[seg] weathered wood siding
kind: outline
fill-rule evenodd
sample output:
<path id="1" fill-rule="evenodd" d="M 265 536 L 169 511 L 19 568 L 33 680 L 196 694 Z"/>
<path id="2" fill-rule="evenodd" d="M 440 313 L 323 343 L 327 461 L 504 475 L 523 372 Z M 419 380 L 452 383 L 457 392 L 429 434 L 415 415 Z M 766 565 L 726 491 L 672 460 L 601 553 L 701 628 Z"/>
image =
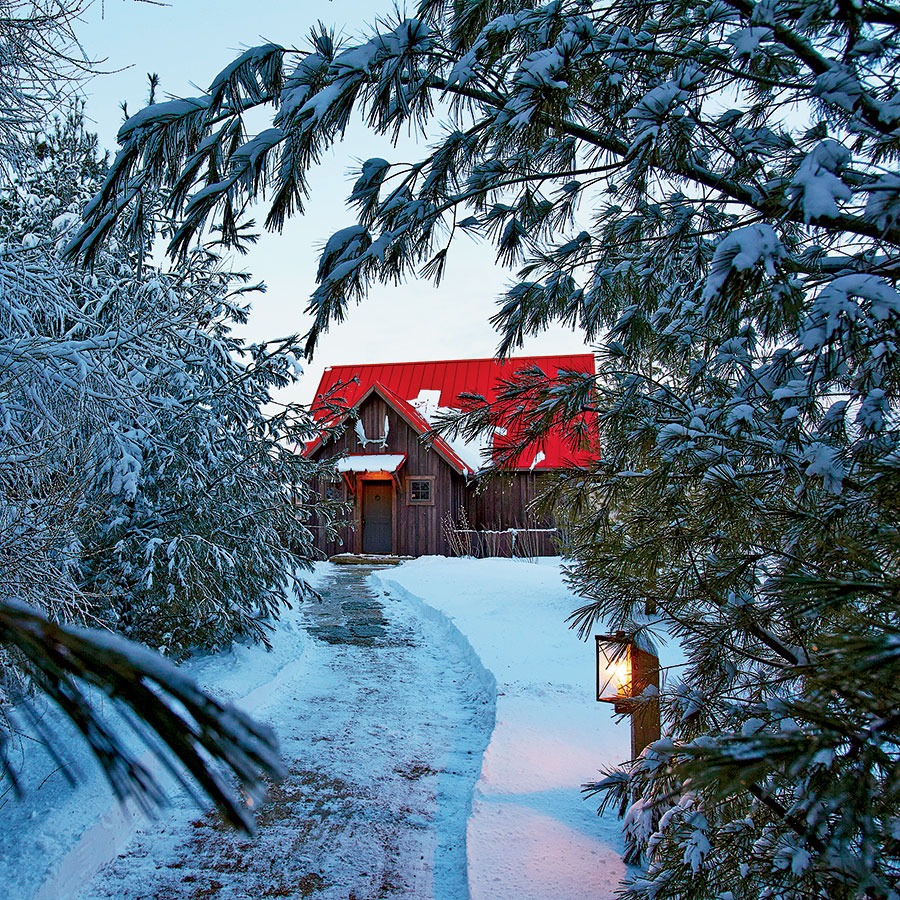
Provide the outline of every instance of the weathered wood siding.
<path id="1" fill-rule="evenodd" d="M 368 438 L 383 435 L 386 416 L 389 429 L 386 449 L 369 445 L 367 452 L 406 454 L 407 461 L 397 474 L 397 480 L 391 482 L 393 495 L 393 554 L 414 556 L 446 554 L 450 551 L 442 529 L 442 519 L 448 512 L 455 517 L 460 509 L 465 508 L 466 482 L 438 454 L 422 443 L 414 430 L 376 393 L 363 402 L 358 415 Z M 352 520 L 342 530 L 338 541 L 328 541 L 323 528 L 317 528 L 317 546 L 325 555 L 347 552 L 361 552 L 361 529 L 360 490 L 353 497 L 344 485 L 338 483 L 330 488 L 341 492 L 342 497 L 355 500 Z M 343 434 L 319 449 L 315 455 L 319 460 L 345 454 L 357 454 L 365 452 L 354 431 L 353 422 L 349 421 Z M 412 505 L 408 503 L 407 480 L 411 476 L 433 476 L 433 505 Z M 351 475 L 357 482 L 373 478 L 370 474 Z M 326 488 L 320 484 L 319 489 L 323 496 Z"/>
<path id="2" fill-rule="evenodd" d="M 481 533 L 479 550 L 486 555 L 510 555 L 513 548 L 509 535 L 501 537 L 499 533 L 514 529 L 530 533 L 527 537 L 524 532 L 518 540 L 528 540 L 535 555 L 554 555 L 559 552 L 553 515 L 538 513 L 531 504 L 549 487 L 550 481 L 555 477 L 553 473 L 512 472 L 483 479 L 478 485 L 468 491 L 466 511 L 472 529 Z"/>
<path id="3" fill-rule="evenodd" d="M 314 512 L 311 521 L 311 529 L 314 535 L 316 548 L 326 557 L 351 550 L 353 546 L 353 532 L 350 526 L 346 525 L 338 529 L 339 536 L 336 540 L 328 537 L 327 529 L 319 515 Z M 314 491 L 323 501 L 327 498 L 344 501 L 348 499 L 348 492 L 343 480 L 332 483 L 318 481 L 314 482 L 313 487 Z"/>

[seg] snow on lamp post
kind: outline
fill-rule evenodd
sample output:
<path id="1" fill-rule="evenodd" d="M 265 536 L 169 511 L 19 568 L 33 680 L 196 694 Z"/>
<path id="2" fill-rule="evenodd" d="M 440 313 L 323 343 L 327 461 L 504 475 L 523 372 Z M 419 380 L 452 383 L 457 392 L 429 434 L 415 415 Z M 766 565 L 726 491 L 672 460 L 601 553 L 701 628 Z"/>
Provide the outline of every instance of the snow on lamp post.
<path id="1" fill-rule="evenodd" d="M 648 744 L 660 738 L 659 677 L 659 660 L 648 641 L 643 647 L 639 646 L 623 632 L 595 636 L 596 648 L 596 698 L 598 702 L 612 703 L 616 713 L 629 715 L 631 719 L 631 748 L 632 758 L 636 758 Z"/>

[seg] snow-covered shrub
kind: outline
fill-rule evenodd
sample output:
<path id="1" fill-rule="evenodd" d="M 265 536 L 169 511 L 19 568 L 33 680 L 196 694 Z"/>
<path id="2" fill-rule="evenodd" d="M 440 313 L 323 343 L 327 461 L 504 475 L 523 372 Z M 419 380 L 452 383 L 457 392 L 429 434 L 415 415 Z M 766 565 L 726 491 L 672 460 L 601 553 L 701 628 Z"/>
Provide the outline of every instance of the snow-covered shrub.
<path id="1" fill-rule="evenodd" d="M 384 19 L 359 41 L 341 45 L 319 28 L 305 53 L 269 45 L 248 50 L 191 102 L 150 107 L 125 123 L 120 154 L 72 250 L 94 256 L 114 219 L 134 209 L 133 184 L 165 188 L 184 219 L 171 245 L 180 254 L 211 219 L 227 226 L 239 202 L 269 196 L 271 228 L 302 207 L 310 166 L 341 136 L 354 108 L 378 132 L 427 131 L 437 107 L 448 124 L 414 162 L 364 161 L 350 198 L 358 219 L 326 243 L 309 309 L 315 317 L 307 347 L 378 279 L 389 281 L 420 272 L 439 281 L 457 228 L 494 243 L 499 263 L 521 265 L 494 318 L 505 354 L 554 321 L 569 324 L 598 346 L 598 375 L 565 374 L 548 387 L 539 373 L 525 373 L 491 408 L 474 400 L 464 429 L 508 427 L 525 442 L 564 422 L 573 442 L 595 441 L 601 460 L 592 472 L 575 472 L 557 487 L 574 585 L 586 598 L 573 620 L 586 634 L 603 618 L 606 629 L 653 630 L 646 608 L 682 643 L 688 662 L 663 698 L 668 736 L 624 771 L 597 784 L 626 808 L 631 854 L 647 863 L 625 894 L 633 898 L 894 897 L 899 893 L 900 677 L 898 497 L 900 493 L 900 245 L 897 160 L 900 153 L 900 18 L 894 5 L 876 0 L 697 0 L 598 2 L 591 0 L 421 0 L 415 17 Z M 245 110 L 273 104 L 273 130 L 243 143 Z"/>

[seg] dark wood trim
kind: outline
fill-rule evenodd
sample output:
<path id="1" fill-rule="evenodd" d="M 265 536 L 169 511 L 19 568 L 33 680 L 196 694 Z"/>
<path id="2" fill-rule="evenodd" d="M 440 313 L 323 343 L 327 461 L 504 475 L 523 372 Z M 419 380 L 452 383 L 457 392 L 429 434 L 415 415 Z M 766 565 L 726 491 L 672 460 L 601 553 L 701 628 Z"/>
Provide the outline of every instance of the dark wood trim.
<path id="1" fill-rule="evenodd" d="M 362 553 L 363 528 L 362 519 L 363 514 L 362 505 L 362 491 L 359 474 L 357 474 L 354 480 L 356 489 L 353 495 L 354 509 L 354 518 L 353 539 L 354 551 L 357 555 Z"/>

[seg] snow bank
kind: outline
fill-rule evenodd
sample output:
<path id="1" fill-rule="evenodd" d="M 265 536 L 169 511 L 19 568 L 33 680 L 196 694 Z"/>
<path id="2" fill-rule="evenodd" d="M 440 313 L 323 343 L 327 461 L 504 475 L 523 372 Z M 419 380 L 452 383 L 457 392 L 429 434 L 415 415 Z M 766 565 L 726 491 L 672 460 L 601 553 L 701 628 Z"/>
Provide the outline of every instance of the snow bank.
<path id="1" fill-rule="evenodd" d="M 599 767 L 623 761 L 630 754 L 628 725 L 615 723 L 607 708 L 593 700 L 594 674 L 593 649 L 568 628 L 564 619 L 580 602 L 564 585 L 557 560 L 541 565 L 506 559 L 448 559 L 432 557 L 413 561 L 377 576 L 387 588 L 408 598 L 417 597 L 451 621 L 494 683 L 497 694 L 495 730 L 485 754 L 468 827 L 468 871 L 471 900 L 612 898 L 625 871 L 619 822 L 611 817 L 598 818 L 593 804 L 581 798 L 581 785 L 595 778 Z"/>
<path id="2" fill-rule="evenodd" d="M 87 752 L 81 739 L 52 708 L 43 714 L 48 725 L 67 738 L 60 744 L 68 749 L 67 762 L 79 780 L 72 786 L 50 756 L 34 744 L 21 754 L 25 799 L 20 803 L 8 793 L 0 797 L 0 885 L 7 900 L 65 900 L 78 894 L 100 868 L 121 852 L 137 828 L 147 823 L 147 817 L 132 807 L 119 805 L 99 768 Z M 257 716 L 277 694 L 282 679 L 309 667 L 310 640 L 301 626 L 299 603 L 291 610 L 287 610 L 271 636 L 272 653 L 259 646 L 236 645 L 226 652 L 195 657 L 182 664 L 181 670 L 203 688 Z M 141 759 L 173 794 L 178 791 L 149 753 Z"/>
<path id="3" fill-rule="evenodd" d="M 433 884 L 435 888 L 435 900 L 445 900 L 441 891 L 446 891 L 446 900 L 461 900 L 466 897 L 466 873 L 459 863 L 457 849 L 450 844 L 458 839 L 458 825 L 471 815 L 474 797 L 470 794 L 460 798 L 457 785 L 453 785 L 448 793 L 440 797 L 433 826 L 435 831 L 435 845 L 433 863 Z M 387 595 L 392 595 L 402 600 L 414 611 L 415 615 L 432 623 L 436 628 L 443 641 L 450 641 L 459 649 L 486 697 L 491 698 L 492 706 L 486 711 L 489 718 L 485 734 L 490 733 L 496 723 L 496 710 L 497 684 L 493 674 L 485 666 L 467 638 L 456 626 L 450 618 L 434 606 L 430 605 L 385 574 L 371 576 L 372 581 L 379 583 Z"/>

